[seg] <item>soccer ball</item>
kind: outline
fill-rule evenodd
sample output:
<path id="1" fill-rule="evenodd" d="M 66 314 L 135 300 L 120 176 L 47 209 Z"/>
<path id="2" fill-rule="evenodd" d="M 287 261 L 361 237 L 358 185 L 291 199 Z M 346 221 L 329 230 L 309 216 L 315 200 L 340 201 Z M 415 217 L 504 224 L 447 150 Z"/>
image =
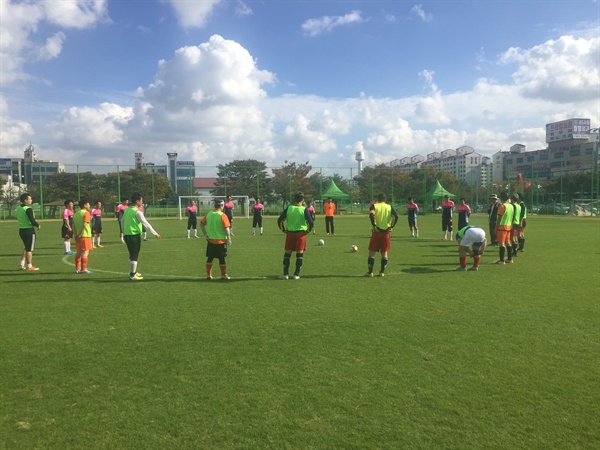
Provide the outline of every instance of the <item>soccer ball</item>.
<path id="1" fill-rule="evenodd" d="M 350 251 L 352 252 L 356 252 L 358 251 L 358 247 L 357 245 L 353 245 L 350 247 Z"/>
<path id="2" fill-rule="evenodd" d="M 318 241 L 318 245 L 321 246 L 323 246 L 325 242 L 323 241 L 325 240 L 321 239 Z"/>

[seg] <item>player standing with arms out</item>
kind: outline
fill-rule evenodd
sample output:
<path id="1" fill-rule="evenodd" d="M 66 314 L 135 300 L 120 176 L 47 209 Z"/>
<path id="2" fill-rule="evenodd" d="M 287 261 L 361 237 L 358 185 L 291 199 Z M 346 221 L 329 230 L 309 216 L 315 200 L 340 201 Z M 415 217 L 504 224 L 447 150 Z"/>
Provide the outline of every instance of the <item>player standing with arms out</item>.
<path id="1" fill-rule="evenodd" d="M 282 213 L 277 221 L 279 229 L 286 234 L 286 238 L 284 247 L 285 251 L 283 261 L 283 274 L 278 278 L 283 279 L 289 279 L 289 273 L 291 254 L 296 252 L 296 264 L 293 279 L 300 279 L 300 271 L 303 264 L 303 254 L 306 249 L 306 236 L 311 230 L 313 223 L 310 213 L 302 204 L 304 199 L 304 195 L 301 191 L 294 193 L 294 204 L 287 207 Z"/>
<path id="2" fill-rule="evenodd" d="M 91 274 L 92 272 L 87 269 L 89 251 L 93 248 L 92 239 L 90 205 L 89 201 L 85 199 L 81 199 L 79 202 L 79 206 L 80 210 L 74 215 L 74 229 L 76 245 L 75 266 L 77 274 Z"/>
<path id="3" fill-rule="evenodd" d="M 20 264 L 20 270 L 37 271 L 40 269 L 32 265 L 32 260 L 36 237 L 35 229 L 41 229 L 41 225 L 35 220 L 33 212 L 31 208 L 32 200 L 31 196 L 27 193 L 23 193 L 20 197 L 21 204 L 16 208 L 16 212 L 19 229 L 19 235 L 24 245 L 24 249 Z"/>
<path id="4" fill-rule="evenodd" d="M 525 238 L 525 231 L 527 215 L 527 208 L 525 203 L 522 199 L 520 203 L 521 209 L 521 226 L 519 236 L 519 244 L 518 251 L 520 252 L 524 252 Z M 521 195 L 521 198 L 523 198 L 523 195 Z"/>
<path id="5" fill-rule="evenodd" d="M 124 210 L 123 215 L 123 229 L 124 241 L 127 246 L 129 254 L 130 272 L 129 276 L 131 281 L 138 281 L 144 279 L 137 271 L 138 259 L 141 248 L 141 244 L 142 226 L 145 226 L 158 240 L 161 237 L 147 221 L 143 213 L 139 209 L 143 204 L 143 199 L 142 195 L 138 193 L 133 193 L 131 199 L 131 205 Z"/>
<path id="6" fill-rule="evenodd" d="M 473 265 L 469 270 L 474 271 L 478 271 L 480 258 L 484 253 L 487 243 L 484 230 L 480 228 L 471 226 L 465 226 L 456 233 L 456 240 L 458 245 L 459 259 L 460 267 L 453 269 L 456 271 L 466 271 L 466 264 L 467 254 L 473 258 Z"/>
<path id="7" fill-rule="evenodd" d="M 417 218 L 419 210 L 418 205 L 414 201 L 414 197 L 409 197 L 407 206 L 408 218 L 408 225 L 411 232 L 411 237 L 418 237 L 419 233 L 417 223 Z"/>
<path id="8" fill-rule="evenodd" d="M 496 194 L 492 194 L 490 197 L 490 202 L 488 205 L 488 217 L 490 237 L 490 241 L 492 245 L 497 246 L 496 239 L 497 214 L 499 205 L 498 198 Z"/>
<path id="9" fill-rule="evenodd" d="M 453 231 L 452 222 L 452 216 L 455 209 L 455 205 L 453 201 L 449 199 L 449 195 L 445 195 L 444 200 L 441 205 L 442 209 L 442 231 L 444 232 L 444 236 L 442 240 L 448 240 L 447 238 L 448 232 L 450 237 L 449 240 L 452 241 L 452 229 Z"/>
<path id="10" fill-rule="evenodd" d="M 231 228 L 228 216 L 224 212 L 224 204 L 223 200 L 215 200 L 215 209 L 204 216 L 200 222 L 200 227 L 203 234 L 207 239 L 206 258 L 207 256 L 206 267 L 207 279 L 212 281 L 212 267 L 214 258 L 219 259 L 219 266 L 221 274 L 221 280 L 229 280 L 230 278 L 227 273 L 226 259 L 227 253 L 227 245 L 231 245 Z"/>
<path id="11" fill-rule="evenodd" d="M 368 270 L 366 277 L 373 277 L 373 272 L 375 261 L 375 253 L 381 252 L 381 263 L 379 276 L 384 278 L 384 274 L 388 261 L 388 254 L 390 247 L 390 234 L 398 219 L 398 215 L 391 205 L 387 204 L 385 194 L 379 194 L 377 197 L 377 202 L 371 206 L 369 217 L 372 225 L 372 233 L 369 245 Z"/>
<path id="12" fill-rule="evenodd" d="M 65 208 L 62 214 L 63 221 L 61 229 L 61 234 L 63 238 L 64 254 L 67 255 L 72 255 L 73 253 L 71 250 L 71 240 L 73 237 L 73 217 L 74 213 L 73 210 L 74 204 L 72 200 L 68 199 L 64 203 Z"/>
<path id="13" fill-rule="evenodd" d="M 261 198 L 255 198 L 255 204 L 251 208 L 253 212 L 253 218 L 252 231 L 253 229 L 252 235 L 255 236 L 256 234 L 256 229 L 258 225 L 259 230 L 261 237 L 263 234 L 263 226 L 262 224 L 264 211 L 264 207 L 261 202 Z"/>
<path id="14" fill-rule="evenodd" d="M 127 209 L 129 201 L 127 198 L 123 197 L 121 200 L 121 204 L 118 205 L 115 212 L 115 217 L 116 215 L 119 225 L 120 233 L 120 237 L 121 243 L 125 243 L 123 229 L 123 215 L 125 210 Z"/>
<path id="15" fill-rule="evenodd" d="M 194 237 L 198 239 L 197 230 L 197 222 L 198 208 L 194 200 L 191 200 L 189 205 L 186 209 L 185 213 L 188 218 L 187 229 L 187 238 L 190 239 L 190 231 L 193 227 L 194 233 Z"/>
<path id="16" fill-rule="evenodd" d="M 469 218 L 471 213 L 471 208 L 466 203 L 466 198 L 460 198 L 459 201 L 460 203 L 458 209 L 458 229 L 460 230 L 467 226 L 469 222 Z"/>
<path id="17" fill-rule="evenodd" d="M 332 198 L 329 197 L 323 207 L 324 209 L 325 216 L 326 234 L 329 235 L 331 230 L 331 235 L 335 235 L 334 228 L 334 216 L 336 208 Z"/>
<path id="18" fill-rule="evenodd" d="M 233 236 L 234 235 L 233 230 L 233 211 L 235 207 L 234 202 L 233 204 L 231 195 L 227 195 L 226 200 L 224 204 L 223 212 L 225 213 L 229 220 L 230 224 L 230 228 L 231 236 Z"/>
<path id="19" fill-rule="evenodd" d="M 313 205 L 311 201 L 307 201 L 306 204 L 306 210 L 309 211 L 310 214 L 313 221 L 312 230 L 313 234 L 316 234 L 315 222 L 316 218 L 316 212 Z"/>
<path id="20" fill-rule="evenodd" d="M 498 208 L 497 220 L 496 237 L 499 248 L 499 260 L 494 263 L 496 264 L 503 265 L 506 263 L 512 263 L 512 253 L 511 238 L 514 209 L 509 200 L 508 193 L 503 191 L 500 195 L 501 204 Z M 508 251 L 508 258 L 505 262 L 505 255 Z"/>
<path id="21" fill-rule="evenodd" d="M 104 248 L 101 244 L 102 224 L 102 202 L 98 200 L 95 202 L 95 206 L 91 213 L 92 240 L 92 248 Z"/>

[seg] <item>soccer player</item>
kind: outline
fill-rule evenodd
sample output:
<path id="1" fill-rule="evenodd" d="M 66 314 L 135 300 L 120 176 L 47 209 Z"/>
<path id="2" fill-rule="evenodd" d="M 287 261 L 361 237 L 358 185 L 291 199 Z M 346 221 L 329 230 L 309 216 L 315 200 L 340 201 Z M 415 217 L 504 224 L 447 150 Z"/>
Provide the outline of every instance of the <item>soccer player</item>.
<path id="1" fill-rule="evenodd" d="M 411 237 L 418 237 L 417 217 L 418 215 L 419 209 L 418 205 L 414 202 L 414 198 L 409 196 L 407 205 L 408 219 L 408 225 L 411 232 Z"/>
<path id="2" fill-rule="evenodd" d="M 500 203 L 498 202 L 498 198 L 496 194 L 492 194 L 490 197 L 490 202 L 488 205 L 488 217 L 490 237 L 490 242 L 495 246 L 497 246 L 496 241 L 496 234 L 497 214 Z"/>
<path id="3" fill-rule="evenodd" d="M 306 204 L 306 210 L 308 210 L 310 214 L 313 221 L 312 231 L 314 235 L 315 234 L 316 234 L 315 222 L 316 218 L 316 212 L 313 205 L 311 201 L 307 201 Z"/>
<path id="4" fill-rule="evenodd" d="M 212 265 L 215 258 L 219 259 L 219 264 L 221 275 L 221 280 L 229 280 L 230 278 L 227 273 L 226 259 L 227 253 L 227 245 L 231 245 L 231 225 L 228 217 L 224 212 L 224 201 L 219 199 L 215 201 L 215 207 L 213 211 L 207 213 L 200 221 L 200 227 L 203 234 L 207 239 L 206 258 L 207 256 L 206 267 L 207 279 L 212 281 Z"/>
<path id="5" fill-rule="evenodd" d="M 127 209 L 129 201 L 126 197 L 121 198 L 121 202 L 117 207 L 115 213 L 115 217 L 116 215 L 119 225 L 120 233 L 120 237 L 121 243 L 125 243 L 123 229 L 123 215 L 125 210 Z"/>
<path id="6" fill-rule="evenodd" d="M 198 208 L 195 201 L 191 200 L 189 205 L 186 209 L 186 216 L 188 217 L 187 230 L 187 238 L 190 239 L 190 231 L 193 227 L 194 233 L 194 238 L 200 238 L 197 234 L 197 222 Z"/>
<path id="7" fill-rule="evenodd" d="M 527 215 L 527 208 L 525 203 L 522 199 L 520 203 L 521 209 L 521 227 L 519 235 L 519 240 L 518 238 L 519 244 L 518 251 L 520 252 L 524 252 L 525 238 L 525 231 Z M 523 195 L 521 195 L 521 198 L 523 198 Z"/>
<path id="8" fill-rule="evenodd" d="M 452 216 L 455 209 L 455 205 L 453 201 L 449 199 L 449 195 L 445 195 L 444 200 L 441 205 L 442 209 L 442 231 L 444 232 L 444 236 L 442 240 L 447 240 L 448 232 L 450 237 L 449 240 L 452 241 Z"/>
<path id="9" fill-rule="evenodd" d="M 519 201 L 519 195 L 516 193 L 511 196 L 512 204 L 514 209 L 512 230 L 511 237 L 512 257 L 513 259 L 518 256 L 518 247 L 519 241 L 518 241 L 521 230 L 521 207 Z"/>
<path id="10" fill-rule="evenodd" d="M 63 211 L 62 216 L 63 220 L 61 230 L 61 235 L 63 239 L 64 255 L 72 255 L 73 253 L 71 250 L 71 240 L 73 237 L 73 219 L 74 211 L 73 213 L 74 202 L 68 198 L 64 203 L 65 208 Z"/>
<path id="11" fill-rule="evenodd" d="M 460 198 L 459 201 L 460 203 L 458 207 L 458 229 L 460 230 L 467 226 L 469 222 L 469 218 L 471 213 L 471 208 L 466 203 L 466 198 Z"/>
<path id="12" fill-rule="evenodd" d="M 255 198 L 255 203 L 252 207 L 253 214 L 252 235 L 255 236 L 256 234 L 256 229 L 258 225 L 259 230 L 261 237 L 263 234 L 263 226 L 262 224 L 264 211 L 264 207 L 259 197 Z"/>
<path id="13" fill-rule="evenodd" d="M 287 207 L 279 217 L 277 221 L 279 229 L 286 234 L 286 238 L 284 247 L 285 251 L 283 261 L 283 274 L 278 278 L 288 280 L 289 276 L 290 261 L 292 253 L 296 252 L 296 264 L 293 279 L 300 279 L 300 271 L 303 264 L 303 254 L 307 248 L 306 243 L 306 235 L 312 230 L 313 221 L 309 211 L 303 206 L 304 194 L 299 191 L 294 194 L 293 198 L 294 204 Z"/>
<path id="14" fill-rule="evenodd" d="M 37 271 L 40 269 L 32 265 L 32 260 L 36 237 L 35 229 L 41 229 L 41 225 L 35 220 L 33 212 L 31 208 L 32 200 L 31 196 L 27 193 L 23 193 L 20 197 L 21 204 L 16 208 L 16 212 L 19 229 L 19 235 L 24 245 L 24 249 L 20 264 L 20 270 Z"/>
<path id="15" fill-rule="evenodd" d="M 460 266 L 454 269 L 456 271 L 467 271 L 466 266 L 467 254 L 473 258 L 473 265 L 469 270 L 474 271 L 478 271 L 480 258 L 484 253 L 487 243 L 484 230 L 480 228 L 471 226 L 465 226 L 456 233 L 456 240 L 458 245 L 459 259 Z"/>
<path id="16" fill-rule="evenodd" d="M 334 214 L 336 208 L 332 198 L 330 197 L 324 205 L 323 205 L 325 216 L 326 234 L 329 235 L 331 230 L 331 235 L 334 235 Z"/>
<path id="17" fill-rule="evenodd" d="M 92 240 L 92 248 L 103 248 L 103 245 L 101 245 L 102 223 L 102 202 L 98 200 L 95 202 L 95 206 L 91 213 Z"/>
<path id="18" fill-rule="evenodd" d="M 143 279 L 141 273 L 137 273 L 138 259 L 141 248 L 141 244 L 142 226 L 145 226 L 158 240 L 161 237 L 147 221 L 143 213 L 139 209 L 143 204 L 143 196 L 139 193 L 134 193 L 131 197 L 131 204 L 123 211 L 122 226 L 124 241 L 127 246 L 129 254 L 130 272 L 129 276 L 131 281 L 138 281 Z"/>
<path id="19" fill-rule="evenodd" d="M 379 276 L 384 278 L 384 274 L 388 261 L 388 254 L 390 247 L 390 234 L 398 219 L 398 215 L 391 205 L 387 204 L 385 194 L 378 194 L 376 203 L 372 205 L 369 216 L 372 227 L 372 233 L 369 245 L 368 268 L 367 277 L 373 277 L 373 272 L 375 261 L 375 253 L 381 252 L 381 262 Z"/>
<path id="20" fill-rule="evenodd" d="M 92 239 L 90 205 L 89 201 L 85 199 L 80 199 L 79 204 L 80 209 L 74 216 L 74 230 L 76 245 L 75 266 L 77 274 L 91 274 L 92 272 L 87 269 L 89 251 L 93 248 Z"/>
<path id="21" fill-rule="evenodd" d="M 224 204 L 223 212 L 225 213 L 228 218 L 230 223 L 230 229 L 232 237 L 233 235 L 233 211 L 235 207 L 234 202 L 233 204 L 231 195 L 227 195 L 226 200 Z"/>
<path id="22" fill-rule="evenodd" d="M 501 204 L 498 208 L 496 232 L 496 241 L 499 246 L 499 260 L 494 263 L 496 264 L 503 265 L 507 263 L 512 263 L 512 254 L 511 237 L 514 209 L 509 200 L 508 192 L 502 192 L 500 195 Z M 508 258 L 505 262 L 505 254 L 508 253 Z"/>

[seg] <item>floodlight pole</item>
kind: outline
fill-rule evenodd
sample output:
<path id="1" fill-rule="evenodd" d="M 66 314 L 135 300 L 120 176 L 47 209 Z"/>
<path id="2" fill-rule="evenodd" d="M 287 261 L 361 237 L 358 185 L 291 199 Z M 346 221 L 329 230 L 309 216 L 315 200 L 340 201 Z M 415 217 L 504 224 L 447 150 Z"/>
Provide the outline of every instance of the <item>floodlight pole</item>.
<path id="1" fill-rule="evenodd" d="M 600 139 L 600 128 L 593 128 L 589 130 L 589 134 L 595 134 L 596 138 L 594 141 L 594 145 L 593 149 L 591 167 L 591 182 L 590 203 L 591 213 L 593 217 L 593 211 L 594 189 L 594 178 L 597 173 L 596 165 L 598 164 L 597 159 L 599 139 Z M 600 191 L 600 177 L 596 184 L 597 198 Z"/>

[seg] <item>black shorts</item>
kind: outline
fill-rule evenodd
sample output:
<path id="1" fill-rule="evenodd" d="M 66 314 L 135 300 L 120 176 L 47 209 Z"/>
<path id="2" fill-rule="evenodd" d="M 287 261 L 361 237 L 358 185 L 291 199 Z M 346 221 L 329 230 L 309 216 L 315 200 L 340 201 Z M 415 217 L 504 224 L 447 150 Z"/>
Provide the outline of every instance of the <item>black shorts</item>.
<path id="1" fill-rule="evenodd" d="M 25 251 L 29 252 L 33 252 L 35 244 L 35 228 L 19 228 L 19 234 L 23 242 L 25 247 Z"/>
<path id="2" fill-rule="evenodd" d="M 253 223 L 252 227 L 256 227 L 257 226 L 262 227 L 262 216 L 256 216 L 258 217 L 253 217 Z"/>
<path id="3" fill-rule="evenodd" d="M 410 228 L 416 227 L 417 221 L 417 219 L 415 218 L 410 218 L 409 216 L 408 220 L 408 224 Z"/>
<path id="4" fill-rule="evenodd" d="M 142 239 L 140 234 L 135 235 L 124 235 L 124 240 L 127 246 L 129 253 L 129 261 L 137 261 L 138 259 L 141 248 L 141 243 Z"/>
<path id="5" fill-rule="evenodd" d="M 195 230 L 197 229 L 197 218 L 193 218 L 193 219 L 188 218 L 188 222 L 187 227 L 188 230 L 192 228 Z"/>
<path id="6" fill-rule="evenodd" d="M 100 225 L 101 226 L 96 226 L 92 227 L 92 232 L 94 235 L 98 235 L 102 234 L 102 226 Z"/>
<path id="7" fill-rule="evenodd" d="M 72 239 L 73 237 L 73 229 L 69 230 L 64 224 L 61 228 L 61 234 L 62 238 L 67 239 Z"/>
<path id="8" fill-rule="evenodd" d="M 206 256 L 208 259 L 221 258 L 225 258 L 227 255 L 227 244 L 215 244 L 208 241 L 206 251 Z"/>
<path id="9" fill-rule="evenodd" d="M 442 218 L 442 231 L 447 231 L 445 230 L 452 231 L 452 218 Z"/>

